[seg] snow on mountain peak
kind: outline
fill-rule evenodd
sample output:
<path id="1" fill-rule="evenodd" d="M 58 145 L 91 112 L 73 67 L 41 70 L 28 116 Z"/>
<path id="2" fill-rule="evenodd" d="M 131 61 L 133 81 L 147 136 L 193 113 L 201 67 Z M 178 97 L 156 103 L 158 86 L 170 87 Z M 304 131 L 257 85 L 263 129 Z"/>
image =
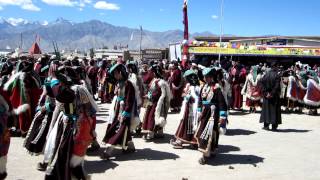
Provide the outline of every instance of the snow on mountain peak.
<path id="1" fill-rule="evenodd" d="M 7 19 L 6 22 L 7 22 L 13 26 L 25 25 L 29 23 L 29 21 L 22 18 L 13 18 L 11 17 Z"/>
<path id="2" fill-rule="evenodd" d="M 44 20 L 42 24 L 41 22 L 41 25 L 46 26 L 49 24 L 48 21 L 45 20 L 45 22 Z"/>

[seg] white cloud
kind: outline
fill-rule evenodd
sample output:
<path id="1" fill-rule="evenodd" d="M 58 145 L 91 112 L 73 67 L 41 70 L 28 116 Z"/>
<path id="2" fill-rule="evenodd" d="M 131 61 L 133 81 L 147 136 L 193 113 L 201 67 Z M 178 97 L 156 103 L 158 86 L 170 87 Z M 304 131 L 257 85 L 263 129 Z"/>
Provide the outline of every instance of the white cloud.
<path id="1" fill-rule="evenodd" d="M 77 4 L 80 8 L 84 8 L 87 4 L 91 4 L 93 2 L 90 0 L 79 0 L 81 1 L 77 2 Z"/>
<path id="2" fill-rule="evenodd" d="M 35 11 L 40 11 L 41 9 L 33 4 L 25 4 L 24 6 L 23 4 L 21 8 L 26 10 Z"/>
<path id="3" fill-rule="evenodd" d="M 43 0 L 41 1 L 49 5 L 58 6 L 67 6 L 71 7 L 76 5 L 77 3 L 77 2 L 69 0 Z"/>
<path id="4" fill-rule="evenodd" d="M 40 11 L 40 8 L 34 5 L 32 1 L 33 0 L 0 0 L 0 7 L 3 8 L 3 6 L 7 6 L 9 5 L 14 6 L 18 6 L 22 8 L 23 9 L 33 11 Z"/>
<path id="5" fill-rule="evenodd" d="M 212 15 L 211 18 L 214 19 L 218 19 L 220 17 L 216 15 Z"/>
<path id="6" fill-rule="evenodd" d="M 3 8 L 4 7 L 0 6 L 0 10 L 3 10 Z"/>
<path id="7" fill-rule="evenodd" d="M 93 2 L 90 0 L 43 0 L 41 1 L 49 5 L 56 6 L 61 6 L 74 7 L 78 8 L 79 11 L 83 11 L 87 4 L 91 4 Z"/>
<path id="8" fill-rule="evenodd" d="M 109 3 L 105 1 L 99 1 L 95 3 L 94 8 L 98 9 L 111 10 L 119 10 L 120 8 L 117 4 Z"/>
<path id="9" fill-rule="evenodd" d="M 79 0 L 79 4 L 91 4 L 93 2 L 90 0 Z"/>

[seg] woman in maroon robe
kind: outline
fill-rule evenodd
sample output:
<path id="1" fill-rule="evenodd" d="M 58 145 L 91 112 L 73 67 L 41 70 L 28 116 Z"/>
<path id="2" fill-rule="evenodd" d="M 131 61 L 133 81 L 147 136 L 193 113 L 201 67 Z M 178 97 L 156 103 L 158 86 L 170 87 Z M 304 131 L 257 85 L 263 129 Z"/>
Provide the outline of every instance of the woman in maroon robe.
<path id="1" fill-rule="evenodd" d="M 87 70 L 87 74 L 89 78 L 91 83 L 89 84 L 91 84 L 92 94 L 95 99 L 96 92 L 97 93 L 98 77 L 98 67 L 96 67 L 95 62 L 94 60 L 90 60 L 90 65 L 88 69 Z"/>
<path id="2" fill-rule="evenodd" d="M 179 149 L 183 148 L 182 144 L 190 144 L 196 146 L 197 142 L 195 138 L 194 139 L 195 130 L 197 129 L 198 125 L 198 114 L 197 109 L 200 90 L 199 81 L 197 74 L 193 71 L 189 70 L 185 72 L 184 76 L 188 82 L 184 90 L 184 99 L 180 114 L 181 121 L 175 134 L 176 139 L 171 141 L 171 143 L 175 149 Z"/>
<path id="3" fill-rule="evenodd" d="M 172 69 L 171 71 L 171 75 L 169 79 L 170 88 L 172 93 L 173 98 L 172 99 L 170 103 L 171 111 L 174 112 L 179 112 L 182 104 L 183 99 L 182 96 L 184 85 L 182 74 L 181 70 L 178 67 L 177 61 L 170 65 Z"/>
<path id="4" fill-rule="evenodd" d="M 126 152 L 134 152 L 135 150 L 130 131 L 131 118 L 134 113 L 134 109 L 136 105 L 135 98 L 135 90 L 133 85 L 128 79 L 128 74 L 126 68 L 123 64 L 116 64 L 110 69 L 109 74 L 117 80 L 116 96 L 111 106 L 112 109 L 110 115 L 109 123 L 103 140 L 108 146 L 107 150 L 104 151 L 101 158 L 106 159 L 113 155 L 114 148 L 119 148 Z"/>
<path id="5" fill-rule="evenodd" d="M 142 137 L 146 140 L 154 139 L 155 135 L 159 137 L 163 137 L 163 129 L 166 123 L 166 120 L 170 104 L 171 94 L 170 89 L 168 85 L 162 78 L 162 71 L 161 67 L 157 65 L 153 65 L 151 68 L 154 77 L 151 81 L 148 86 L 148 92 L 147 97 L 146 110 L 144 116 L 142 127 L 142 131 L 145 135 Z"/>
<path id="6" fill-rule="evenodd" d="M 233 66 L 234 65 L 231 70 L 230 74 L 232 89 L 232 98 L 233 100 L 231 104 L 231 108 L 234 109 L 240 109 L 242 108 L 243 98 L 241 94 L 242 84 L 244 84 L 246 75 L 246 70 L 240 66 L 239 62 L 233 62 Z"/>

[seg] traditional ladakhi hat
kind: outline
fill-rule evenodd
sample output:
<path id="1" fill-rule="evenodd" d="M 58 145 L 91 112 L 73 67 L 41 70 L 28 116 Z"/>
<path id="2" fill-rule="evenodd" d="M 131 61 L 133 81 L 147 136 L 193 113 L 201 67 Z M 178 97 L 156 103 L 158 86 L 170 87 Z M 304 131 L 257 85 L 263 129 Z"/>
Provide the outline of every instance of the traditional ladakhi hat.
<path id="1" fill-rule="evenodd" d="M 193 63 L 190 65 L 198 67 L 199 66 L 195 63 Z"/>
<path id="2" fill-rule="evenodd" d="M 188 82 L 193 86 L 198 85 L 199 85 L 199 78 L 197 74 L 192 70 L 188 70 L 184 73 L 184 77 L 187 81 Z"/>
<path id="3" fill-rule="evenodd" d="M 186 77 L 192 75 L 196 75 L 196 73 L 192 70 L 187 70 L 184 74 L 183 76 Z"/>
<path id="4" fill-rule="evenodd" d="M 128 60 L 127 65 L 137 65 L 136 61 L 129 61 Z"/>
<path id="5" fill-rule="evenodd" d="M 161 67 L 159 65 L 155 64 L 156 65 L 151 66 L 151 71 L 155 73 L 156 77 L 161 78 L 163 78 L 162 71 Z"/>
<path id="6" fill-rule="evenodd" d="M 128 73 L 126 67 L 122 64 L 116 63 L 118 64 L 113 65 L 108 72 L 112 77 L 114 75 L 112 74 L 116 71 L 114 70 L 120 70 L 120 71 L 124 77 L 122 77 L 126 80 L 128 77 Z"/>
<path id="7" fill-rule="evenodd" d="M 64 88 L 57 94 L 56 98 L 59 102 L 66 103 L 72 103 L 74 100 L 76 96 L 75 97 L 75 93 L 72 89 L 68 88 Z"/>
<path id="8" fill-rule="evenodd" d="M 210 76 L 214 70 L 214 68 L 208 67 L 202 70 L 202 74 L 205 76 Z"/>
<path id="9" fill-rule="evenodd" d="M 109 71 L 110 74 L 113 74 L 115 70 L 121 67 L 122 66 L 125 68 L 123 64 L 119 63 L 117 63 L 111 67 Z"/>

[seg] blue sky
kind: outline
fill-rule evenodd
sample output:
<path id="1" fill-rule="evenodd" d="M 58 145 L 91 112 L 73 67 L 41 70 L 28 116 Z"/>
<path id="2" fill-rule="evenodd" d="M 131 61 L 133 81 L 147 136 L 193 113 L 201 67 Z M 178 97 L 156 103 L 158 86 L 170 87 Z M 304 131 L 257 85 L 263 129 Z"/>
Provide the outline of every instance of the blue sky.
<path id="1" fill-rule="evenodd" d="M 137 28 L 142 25 L 144 29 L 155 31 L 163 31 L 177 29 L 183 29 L 182 18 L 182 6 L 183 0 L 109 0 L 105 1 L 93 0 L 0 0 L 0 16 L 4 18 L 22 18 L 31 21 L 53 21 L 60 17 L 76 22 L 81 22 L 93 19 L 101 20 L 116 25 Z M 244 35 L 269 35 L 273 34 L 284 35 L 320 35 L 320 24 L 318 23 L 320 19 L 320 0 L 224 0 L 224 16 L 223 27 L 225 34 Z M 189 27 L 191 33 L 196 32 L 210 31 L 216 34 L 220 34 L 220 4 L 221 0 L 189 0 Z"/>

